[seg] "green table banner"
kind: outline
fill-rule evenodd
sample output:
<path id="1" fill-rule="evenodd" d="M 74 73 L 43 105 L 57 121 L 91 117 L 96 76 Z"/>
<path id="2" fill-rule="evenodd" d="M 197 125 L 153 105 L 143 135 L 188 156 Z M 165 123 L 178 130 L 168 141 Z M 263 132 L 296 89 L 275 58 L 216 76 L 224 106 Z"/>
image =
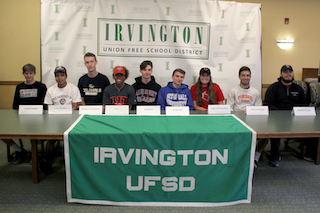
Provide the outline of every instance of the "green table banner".
<path id="1" fill-rule="evenodd" d="M 107 116 L 83 115 L 64 133 L 65 159 L 67 179 L 67 197 L 69 202 L 92 204 L 139 206 L 219 206 L 251 202 L 252 181 L 256 138 L 256 132 L 233 115 L 218 116 L 204 115 L 176 116 L 138 116 L 134 115 L 122 116 Z"/>

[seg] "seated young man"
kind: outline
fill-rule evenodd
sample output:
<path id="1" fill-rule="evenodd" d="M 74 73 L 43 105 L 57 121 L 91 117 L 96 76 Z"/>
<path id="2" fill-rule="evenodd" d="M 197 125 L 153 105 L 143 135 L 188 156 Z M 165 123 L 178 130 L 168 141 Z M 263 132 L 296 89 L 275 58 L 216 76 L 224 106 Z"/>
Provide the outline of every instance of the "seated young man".
<path id="1" fill-rule="evenodd" d="M 78 104 L 82 101 L 80 93 L 78 87 L 73 84 L 66 81 L 67 77 L 67 72 L 66 68 L 62 66 L 55 67 L 54 73 L 57 84 L 50 87 L 47 92 L 45 98 L 44 103 L 48 105 L 72 105 L 72 110 L 78 109 Z M 46 149 L 46 156 L 40 162 L 40 168 L 45 174 L 49 174 L 53 172 L 52 166 L 52 162 L 55 157 L 53 153 L 54 145 L 56 141 L 51 141 L 51 140 L 47 142 Z"/>
<path id="2" fill-rule="evenodd" d="M 140 65 L 140 71 L 141 75 L 140 77 L 136 77 L 135 80 L 136 82 L 132 85 L 134 88 L 136 93 L 137 105 L 156 105 L 158 94 L 159 91 L 161 87 L 160 85 L 156 83 L 154 76 L 152 76 L 153 69 L 153 65 L 151 61 L 143 61 Z"/>
<path id="3" fill-rule="evenodd" d="M 43 105 L 44 99 L 47 89 L 46 85 L 42 83 L 35 80 L 34 77 L 36 74 L 36 69 L 34 65 L 30 64 L 25 64 L 22 69 L 23 71 L 23 76 L 25 77 L 26 81 L 18 85 L 17 85 L 14 97 L 13 108 L 14 109 L 18 109 L 19 105 Z"/>
<path id="4" fill-rule="evenodd" d="M 280 71 L 280 76 L 277 81 L 269 86 L 265 94 L 265 100 L 264 105 L 268 106 L 270 110 L 291 110 L 295 107 L 300 106 L 307 106 L 307 103 L 304 91 L 300 85 L 294 83 L 294 75 L 292 65 L 283 65 Z M 281 138 L 271 138 L 270 140 L 271 144 L 271 148 L 269 160 L 270 166 L 275 167 L 279 167 L 279 162 L 282 158 L 280 150 L 280 146 Z M 285 126 L 285 120 L 283 124 Z"/>
<path id="5" fill-rule="evenodd" d="M 188 85 L 182 83 L 184 79 L 185 75 L 185 71 L 181 69 L 176 69 L 173 71 L 172 78 L 173 82 L 169 82 L 167 86 L 160 89 L 159 92 L 157 101 L 157 105 L 161 105 L 161 110 L 165 110 L 165 106 L 189 106 L 190 110 L 194 110 L 193 102 L 191 92 L 188 88 Z"/>
<path id="6" fill-rule="evenodd" d="M 82 98 L 82 105 L 101 105 L 102 103 L 103 92 L 106 87 L 110 85 L 109 79 L 103 74 L 99 72 L 98 72 L 96 67 L 98 63 L 98 61 L 95 54 L 91 53 L 92 52 L 87 52 L 84 56 L 84 63 L 88 71 L 86 75 L 81 76 L 78 82 L 78 87 L 80 91 Z"/>
<path id="7" fill-rule="evenodd" d="M 77 109 L 80 102 L 82 101 L 80 93 L 78 87 L 73 84 L 66 81 L 67 77 L 67 72 L 66 68 L 62 66 L 58 66 L 57 68 L 56 66 L 54 73 L 57 84 L 54 85 L 49 88 L 46 94 L 45 98 L 44 103 L 50 105 L 72 105 L 72 109 L 75 110 Z"/>
<path id="8" fill-rule="evenodd" d="M 129 74 L 128 70 L 125 67 L 121 66 L 116 66 L 114 69 L 113 73 L 113 77 L 115 81 L 113 84 L 106 87 L 103 93 L 103 105 L 129 105 L 129 109 L 131 109 L 131 106 L 136 104 L 136 97 L 135 92 L 133 87 L 129 85 L 124 82 L 127 78 Z"/>
<path id="9" fill-rule="evenodd" d="M 47 89 L 46 85 L 33 79 L 36 74 L 36 69 L 34 65 L 30 64 L 25 64 L 22 69 L 23 71 L 22 73 L 26 80 L 26 81 L 18 85 L 17 86 L 15 92 L 13 104 L 13 109 L 18 109 L 20 105 L 43 105 L 44 98 L 46 93 Z M 12 164 L 16 165 L 22 163 L 26 158 L 28 152 L 20 147 L 12 140 L 8 139 L 2 140 L 9 146 L 16 151 L 15 157 Z"/>

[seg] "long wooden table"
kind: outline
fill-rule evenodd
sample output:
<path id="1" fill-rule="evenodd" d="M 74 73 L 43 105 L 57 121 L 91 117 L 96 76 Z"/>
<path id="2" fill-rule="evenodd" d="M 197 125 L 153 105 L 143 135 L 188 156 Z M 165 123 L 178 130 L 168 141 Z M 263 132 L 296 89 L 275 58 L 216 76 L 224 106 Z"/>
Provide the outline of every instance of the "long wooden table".
<path id="1" fill-rule="evenodd" d="M 320 113 L 318 110 L 316 116 L 295 116 L 291 114 L 291 111 L 287 110 L 278 110 L 274 111 L 270 111 L 268 115 L 246 115 L 245 112 L 240 111 L 234 112 L 235 115 L 247 124 L 257 132 L 257 138 L 265 139 L 274 138 L 318 138 L 317 154 L 315 162 L 316 164 L 320 164 L 320 129 Z"/>
<path id="2" fill-rule="evenodd" d="M 32 160 L 32 167 L 33 183 L 39 183 L 38 172 L 38 161 L 37 157 L 38 155 L 37 144 L 38 140 L 63 140 L 63 134 L 79 116 L 77 111 L 73 112 L 73 114 L 65 115 L 49 115 L 46 110 L 43 115 L 19 115 L 17 110 L 0 110 L 0 116 L 1 120 L 0 125 L 0 139 L 31 139 L 32 153 L 31 152 Z"/>
<path id="3" fill-rule="evenodd" d="M 32 166 L 33 182 L 38 184 L 39 180 L 38 176 L 37 145 L 37 140 L 63 140 L 63 134 L 79 116 L 78 111 L 74 111 L 73 114 L 67 115 L 48 115 L 46 110 L 43 115 L 19 115 L 16 110 L 0 110 L 0 116 L 1 120 L 0 125 L 0 139 L 30 139 L 32 144 Z M 234 114 L 254 129 L 257 133 L 257 138 L 318 138 L 317 155 L 315 163 L 320 165 L 320 148 L 319 144 L 320 136 L 320 115 L 318 111 L 317 116 L 295 116 L 291 115 L 291 111 L 270 111 L 269 116 L 261 115 L 247 115 L 243 112 L 235 112 Z M 195 114 L 199 112 L 191 112 Z"/>

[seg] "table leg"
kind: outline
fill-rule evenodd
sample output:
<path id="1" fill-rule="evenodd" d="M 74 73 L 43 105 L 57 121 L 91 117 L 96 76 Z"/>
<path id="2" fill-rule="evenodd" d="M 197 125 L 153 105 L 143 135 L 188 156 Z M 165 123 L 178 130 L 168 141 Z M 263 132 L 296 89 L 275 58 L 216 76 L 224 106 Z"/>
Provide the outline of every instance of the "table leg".
<path id="1" fill-rule="evenodd" d="M 318 164 L 320 164 L 320 136 L 318 139 L 317 150 L 315 163 Z"/>
<path id="2" fill-rule="evenodd" d="M 1 139 L 3 142 L 7 144 L 7 161 L 9 162 L 13 159 L 13 155 L 12 157 L 10 150 L 10 147 L 13 143 L 14 142 L 10 139 Z"/>
<path id="3" fill-rule="evenodd" d="M 39 177 L 38 164 L 38 155 L 37 144 L 37 140 L 31 140 L 32 148 L 32 152 L 31 156 L 32 160 L 32 169 L 33 183 L 37 183 L 39 182 L 39 178 L 38 175 Z"/>

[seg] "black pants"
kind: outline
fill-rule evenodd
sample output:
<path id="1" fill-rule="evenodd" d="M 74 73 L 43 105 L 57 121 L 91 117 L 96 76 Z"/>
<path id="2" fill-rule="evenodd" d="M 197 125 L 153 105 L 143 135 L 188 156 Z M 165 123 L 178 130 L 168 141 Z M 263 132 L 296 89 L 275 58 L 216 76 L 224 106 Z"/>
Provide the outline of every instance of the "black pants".
<path id="1" fill-rule="evenodd" d="M 309 139 L 304 139 L 304 143 L 306 147 L 305 157 L 306 156 L 310 157 L 314 160 L 315 160 L 317 152 L 318 140 L 318 138 L 307 138 Z"/>
<path id="2" fill-rule="evenodd" d="M 271 143 L 270 159 L 271 160 L 279 160 L 280 156 L 281 156 L 280 149 L 280 143 L 281 139 L 279 138 L 272 138 L 270 139 Z"/>

